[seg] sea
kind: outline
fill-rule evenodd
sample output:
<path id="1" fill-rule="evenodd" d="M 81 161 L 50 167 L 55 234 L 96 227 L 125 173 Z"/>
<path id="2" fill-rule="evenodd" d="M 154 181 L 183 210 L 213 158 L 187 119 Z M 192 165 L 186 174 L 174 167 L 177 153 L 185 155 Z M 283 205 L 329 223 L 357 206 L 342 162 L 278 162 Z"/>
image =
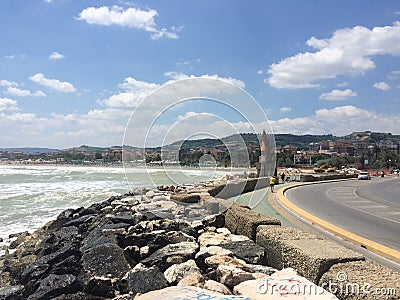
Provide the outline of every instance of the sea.
<path id="1" fill-rule="evenodd" d="M 32 232 L 55 218 L 64 210 L 70 208 L 87 207 L 94 203 L 103 201 L 114 195 L 124 194 L 138 187 L 152 187 L 163 185 L 191 184 L 205 182 L 223 177 L 228 174 L 232 174 L 232 170 L 165 168 L 125 167 L 75 166 L 41 165 L 0 165 L 0 255 L 4 255 L 4 246 L 10 243 L 9 234 L 27 231 Z"/>

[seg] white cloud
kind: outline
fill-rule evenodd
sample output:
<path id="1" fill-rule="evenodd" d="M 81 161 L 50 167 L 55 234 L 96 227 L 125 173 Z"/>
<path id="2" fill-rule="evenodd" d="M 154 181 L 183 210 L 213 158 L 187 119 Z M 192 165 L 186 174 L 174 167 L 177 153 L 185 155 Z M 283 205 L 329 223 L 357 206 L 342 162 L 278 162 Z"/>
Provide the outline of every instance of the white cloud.
<path id="1" fill-rule="evenodd" d="M 32 113 L 15 113 L 6 117 L 6 119 L 12 122 L 21 123 L 27 123 L 36 121 L 36 115 Z"/>
<path id="2" fill-rule="evenodd" d="M 341 106 L 330 109 L 325 108 L 317 110 L 314 114 L 306 117 L 290 119 L 288 118 L 270 121 L 274 133 L 312 134 L 329 134 L 331 133 L 337 136 L 342 136 L 350 133 L 353 131 L 363 131 L 368 130 L 380 132 L 384 132 L 399 133 L 400 123 L 400 116 L 391 115 L 385 115 L 353 106 L 350 105 L 346 106 Z"/>
<path id="3" fill-rule="evenodd" d="M 271 127 L 274 133 L 287 133 L 303 135 L 306 134 L 321 134 L 325 133 L 325 127 L 323 123 L 311 117 L 304 117 L 300 118 L 285 118 L 277 120 L 270 120 Z M 264 128 L 269 128 L 264 125 L 259 127 L 259 132 Z"/>
<path id="4" fill-rule="evenodd" d="M 0 113 L 12 111 L 14 111 L 18 110 L 17 103 L 17 101 L 7 98 L 0 98 Z"/>
<path id="5" fill-rule="evenodd" d="M 264 81 L 276 88 L 313 88 L 321 86 L 318 82 L 319 80 L 335 78 L 339 75 L 347 74 L 354 75 L 362 74 L 367 71 L 375 67 L 372 57 L 376 55 L 385 55 L 400 56 L 400 22 L 398 21 L 391 26 L 368 28 L 361 26 L 356 26 L 352 28 L 345 28 L 336 31 L 330 39 L 319 39 L 312 37 L 307 41 L 307 45 L 317 50 L 316 52 L 310 52 L 300 53 L 282 60 L 269 66 L 268 72 L 271 76 Z"/>
<path id="6" fill-rule="evenodd" d="M 357 96 L 357 93 L 353 91 L 350 89 L 343 90 L 339 90 L 335 89 L 328 93 L 324 93 L 319 96 L 319 99 L 324 100 L 329 100 L 338 101 L 347 100 L 348 98 Z"/>
<path id="7" fill-rule="evenodd" d="M 46 95 L 43 91 L 39 90 L 35 91 L 37 92 L 32 92 L 28 90 L 23 90 L 18 88 L 12 87 L 8 87 L 6 93 L 11 95 L 23 97 L 30 97 L 28 96 L 37 97 L 46 97 Z"/>
<path id="8" fill-rule="evenodd" d="M 390 89 L 390 85 L 385 82 L 377 82 L 375 83 L 374 83 L 373 87 L 380 90 L 385 91 L 389 90 Z"/>
<path id="9" fill-rule="evenodd" d="M 93 24 L 107 26 L 115 25 L 132 28 L 141 29 L 152 33 L 151 38 L 154 39 L 159 39 L 163 37 L 171 39 L 177 39 L 178 37 L 177 32 L 182 29 L 174 27 L 170 31 L 165 28 L 159 29 L 154 18 L 158 16 L 158 12 L 152 9 L 146 10 L 141 10 L 137 8 L 130 7 L 125 9 L 118 6 L 107 7 L 106 5 L 98 8 L 92 7 L 85 8 L 79 15 L 79 20 L 85 21 L 89 24 Z"/>
<path id="10" fill-rule="evenodd" d="M 60 52 L 55 51 L 53 52 L 49 55 L 49 59 L 53 60 L 57 60 L 65 58 L 64 57 L 64 55 L 59 53 Z"/>
<path id="11" fill-rule="evenodd" d="M 281 113 L 286 113 L 291 111 L 293 109 L 290 107 L 281 107 L 280 110 Z"/>
<path id="12" fill-rule="evenodd" d="M 100 102 L 110 107 L 119 108 L 132 108 L 137 106 L 147 95 L 148 94 L 142 93 L 143 94 L 127 92 L 123 92 L 115 95 L 113 95 L 106 99 Z"/>
<path id="13" fill-rule="evenodd" d="M 241 80 L 230 77 L 219 77 L 221 76 L 215 74 L 213 75 L 207 75 L 207 74 L 199 76 L 192 75 L 188 75 L 181 73 L 179 73 L 174 71 L 170 71 L 163 74 L 166 76 L 174 80 L 181 80 L 193 78 L 210 78 L 217 79 L 229 82 L 243 89 L 245 88 L 245 83 Z"/>
<path id="14" fill-rule="evenodd" d="M 113 95 L 106 99 L 98 102 L 109 107 L 120 108 L 131 108 L 135 107 L 139 104 L 148 96 L 154 91 L 162 85 L 141 81 L 131 77 L 126 77 L 123 83 L 119 84 L 119 87 L 125 91 L 120 93 Z"/>
<path id="15" fill-rule="evenodd" d="M 114 95 L 113 95 L 106 99 L 99 101 L 98 102 L 109 107 L 120 108 L 129 108 L 136 107 L 154 91 L 163 86 L 163 84 L 151 83 L 152 82 L 141 81 L 131 77 L 128 77 L 118 86 L 125 91 Z M 245 88 L 245 83 L 242 81 L 231 77 L 225 78 L 215 75 L 207 75 L 197 76 L 174 72 L 167 72 L 163 75 L 172 79 L 165 82 L 164 84 L 169 84 L 176 81 L 194 78 L 209 78 L 218 79 L 229 82 L 241 88 Z M 197 93 L 201 93 L 202 89 L 205 92 L 219 92 L 212 86 L 197 86 L 195 91 L 193 86 L 191 86 L 187 89 L 182 89 L 176 92 L 175 96 L 180 95 L 182 99 L 186 97 L 185 95 L 192 95 Z M 167 96 L 159 99 L 155 102 L 151 103 L 151 106 L 141 108 L 154 109 L 159 108 L 159 105 L 170 102 Z"/>
<path id="16" fill-rule="evenodd" d="M 257 73 L 258 75 L 262 75 L 263 74 L 263 70 L 258 70 Z"/>
<path id="17" fill-rule="evenodd" d="M 349 85 L 349 83 L 348 82 L 345 82 L 337 84 L 337 87 L 345 87 Z"/>
<path id="18" fill-rule="evenodd" d="M 42 73 L 38 73 L 28 78 L 32 81 L 36 83 L 61 92 L 68 93 L 74 92 L 77 90 L 76 89 L 71 83 L 67 82 L 62 82 L 56 79 L 46 79 Z"/>
<path id="19" fill-rule="evenodd" d="M 9 87 L 13 86 L 17 86 L 19 85 L 15 82 L 13 82 L 6 80 L 0 80 L 0 86 L 4 86 Z"/>

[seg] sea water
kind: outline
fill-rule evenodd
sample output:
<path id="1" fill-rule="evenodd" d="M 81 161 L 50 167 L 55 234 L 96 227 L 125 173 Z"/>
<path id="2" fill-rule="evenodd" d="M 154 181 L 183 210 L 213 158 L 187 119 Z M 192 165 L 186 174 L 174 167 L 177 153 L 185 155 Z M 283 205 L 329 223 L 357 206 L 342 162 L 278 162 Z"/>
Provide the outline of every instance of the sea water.
<path id="1" fill-rule="evenodd" d="M 103 201 L 114 195 L 124 194 L 136 187 L 153 187 L 159 185 L 169 185 L 186 184 L 202 182 L 222 177 L 230 172 L 225 170 L 203 169 L 194 170 L 186 169 L 140 168 L 104 167 L 33 165 L 0 165 L 0 242 L 0 256 L 4 253 L 3 246 L 10 243 L 9 234 L 26 231 L 31 232 L 57 217 L 59 213 L 68 208 L 86 207 L 94 203 Z"/>

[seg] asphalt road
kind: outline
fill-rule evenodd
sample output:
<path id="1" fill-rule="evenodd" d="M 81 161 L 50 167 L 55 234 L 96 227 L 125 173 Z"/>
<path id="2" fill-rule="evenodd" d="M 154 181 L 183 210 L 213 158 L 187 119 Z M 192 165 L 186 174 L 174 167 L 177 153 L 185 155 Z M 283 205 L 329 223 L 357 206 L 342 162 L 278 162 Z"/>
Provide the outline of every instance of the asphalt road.
<path id="1" fill-rule="evenodd" d="M 293 203 L 317 217 L 348 231 L 396 250 L 400 251 L 400 178 L 393 176 L 388 176 L 384 178 L 374 178 L 365 181 L 353 180 L 311 185 L 294 188 L 287 191 L 284 195 Z"/>

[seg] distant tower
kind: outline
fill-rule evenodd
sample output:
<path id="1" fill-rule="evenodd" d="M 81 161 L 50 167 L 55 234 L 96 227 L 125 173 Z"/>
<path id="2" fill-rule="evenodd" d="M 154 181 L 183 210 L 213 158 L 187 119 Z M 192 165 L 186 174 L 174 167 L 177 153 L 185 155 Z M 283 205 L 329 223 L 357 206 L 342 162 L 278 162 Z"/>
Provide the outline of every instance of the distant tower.
<path id="1" fill-rule="evenodd" d="M 259 177 L 265 177 L 272 176 L 274 171 L 273 163 L 274 159 L 274 153 L 269 141 L 268 142 L 268 137 L 265 131 L 264 129 L 261 135 L 261 147 L 260 145 L 261 154 L 259 158 Z"/>

